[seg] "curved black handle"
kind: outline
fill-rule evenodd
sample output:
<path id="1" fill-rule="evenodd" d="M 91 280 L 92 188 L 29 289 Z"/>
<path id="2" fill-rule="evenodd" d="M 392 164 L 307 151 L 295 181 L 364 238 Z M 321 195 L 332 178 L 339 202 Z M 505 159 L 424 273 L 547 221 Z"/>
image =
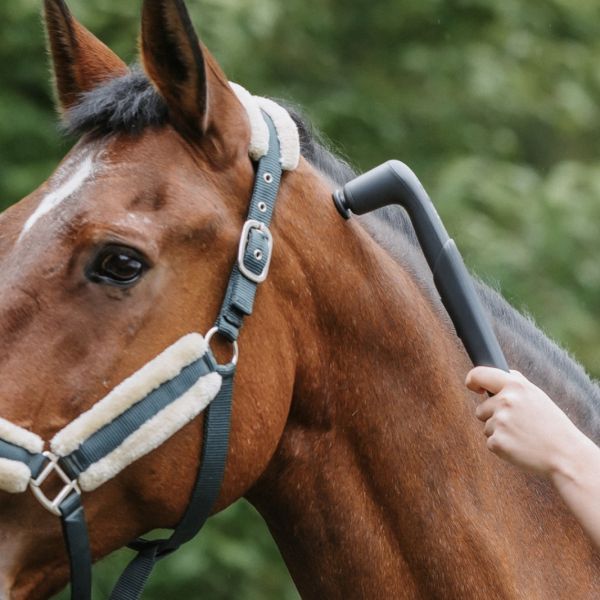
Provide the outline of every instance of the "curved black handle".
<path id="1" fill-rule="evenodd" d="M 334 194 L 334 200 L 338 209 L 344 218 L 349 218 L 351 213 L 364 214 L 391 204 L 398 204 L 406 210 L 411 220 L 426 259 L 432 271 L 435 284 L 444 305 L 474 365 L 490 366 L 509 371 L 506 360 L 477 294 L 471 277 L 454 242 L 449 236 L 429 196 L 412 170 L 401 161 L 390 161 L 356 178 Z"/>

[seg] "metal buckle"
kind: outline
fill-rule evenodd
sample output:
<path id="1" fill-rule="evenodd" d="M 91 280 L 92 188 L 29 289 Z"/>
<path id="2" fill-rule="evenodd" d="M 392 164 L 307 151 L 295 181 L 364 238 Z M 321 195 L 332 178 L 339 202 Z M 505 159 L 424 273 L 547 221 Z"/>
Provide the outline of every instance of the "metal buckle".
<path id="1" fill-rule="evenodd" d="M 61 459 L 51 452 L 47 451 L 42 454 L 49 462 L 37 478 L 30 481 L 30 487 L 33 493 L 38 500 L 48 511 L 57 516 L 62 516 L 59 508 L 62 503 L 71 493 L 76 493 L 81 496 L 81 491 L 76 481 L 71 480 L 70 478 L 60 466 L 57 462 Z M 52 500 L 46 496 L 41 487 L 52 473 L 56 473 L 65 485 L 55 498 Z"/>
<path id="2" fill-rule="evenodd" d="M 251 219 L 245 223 L 242 231 L 238 253 L 238 258 L 237 262 L 240 272 L 249 280 L 257 284 L 264 282 L 268 275 L 272 256 L 273 244 L 273 237 L 268 227 L 264 223 Z M 257 230 L 263 233 L 267 237 L 268 249 L 268 255 L 266 258 L 266 262 L 261 273 L 257 274 L 253 273 L 245 266 L 244 261 L 245 254 L 249 243 L 249 237 L 252 230 Z"/>

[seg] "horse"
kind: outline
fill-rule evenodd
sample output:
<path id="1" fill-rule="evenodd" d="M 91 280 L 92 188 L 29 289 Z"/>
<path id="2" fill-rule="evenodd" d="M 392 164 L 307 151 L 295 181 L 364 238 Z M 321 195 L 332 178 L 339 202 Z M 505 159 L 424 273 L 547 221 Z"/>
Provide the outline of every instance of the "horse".
<path id="1" fill-rule="evenodd" d="M 306 124 L 296 116 L 303 149 L 298 168 L 284 174 L 272 228 L 274 248 L 269 278 L 259 288 L 254 313 L 242 331 L 226 471 L 214 513 L 245 496 L 264 517 L 303 599 L 592 599 L 600 588 L 600 557 L 548 483 L 500 462 L 486 449 L 480 423 L 473 417 L 477 398 L 463 386 L 470 363 L 440 302 L 405 215 L 393 208 L 344 223 L 331 202 L 332 189 L 353 177 L 348 167 L 320 145 Z M 81 138 L 48 181 L 0 216 L 0 391 L 1 417 L 47 440 L 183 334 L 210 329 L 223 299 L 256 176 L 248 151 L 251 135 L 248 117 L 215 59 L 199 41 L 182 0 L 143 0 L 141 45 L 142 70 L 131 69 L 73 17 L 62 0 L 45 0 L 45 14 L 59 106 L 67 129 Z M 153 528 L 173 528 L 180 521 L 195 481 L 203 435 L 201 414 L 166 442 L 84 497 L 94 560 L 100 558 Z M 547 391 L 591 438 L 598 439 L 600 390 L 580 366 L 495 291 L 478 282 L 477 288 L 509 363 Z M 15 600 L 47 598 L 67 583 L 69 570 L 58 520 L 38 504 L 32 494 L 0 493 L 0 597 Z M 215 339 L 215 353 L 227 360 L 230 343 Z"/>

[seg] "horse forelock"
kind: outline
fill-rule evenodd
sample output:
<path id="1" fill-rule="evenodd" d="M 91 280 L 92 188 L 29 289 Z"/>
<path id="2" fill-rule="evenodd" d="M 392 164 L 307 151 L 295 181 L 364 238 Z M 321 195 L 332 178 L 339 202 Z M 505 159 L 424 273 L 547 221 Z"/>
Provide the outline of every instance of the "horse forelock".
<path id="1" fill-rule="evenodd" d="M 146 129 L 165 125 L 169 121 L 167 105 L 155 89 L 145 73 L 135 65 L 128 74 L 113 79 L 81 95 L 79 103 L 68 110 L 63 117 L 63 129 L 67 134 L 79 137 L 88 134 L 104 136 L 115 133 L 139 133 Z"/>

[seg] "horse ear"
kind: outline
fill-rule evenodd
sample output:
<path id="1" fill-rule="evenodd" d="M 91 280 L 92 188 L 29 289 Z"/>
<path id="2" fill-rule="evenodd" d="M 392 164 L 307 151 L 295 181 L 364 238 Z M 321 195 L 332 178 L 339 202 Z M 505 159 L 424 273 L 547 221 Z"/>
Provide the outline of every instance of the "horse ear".
<path id="1" fill-rule="evenodd" d="M 145 71 L 168 105 L 171 121 L 186 134 L 194 138 L 206 137 L 222 150 L 226 148 L 227 131 L 236 128 L 238 138 L 243 125 L 240 120 L 239 102 L 230 87 L 227 78 L 212 55 L 202 46 L 194 29 L 187 8 L 182 0 L 144 0 L 142 20 L 141 51 Z"/>
<path id="2" fill-rule="evenodd" d="M 44 0 L 44 8 L 49 48 L 52 58 L 57 94 L 62 111 L 66 111 L 79 101 L 81 94 L 96 87 L 105 81 L 126 74 L 129 68 L 119 57 L 78 22 L 71 14 L 64 0 Z"/>

